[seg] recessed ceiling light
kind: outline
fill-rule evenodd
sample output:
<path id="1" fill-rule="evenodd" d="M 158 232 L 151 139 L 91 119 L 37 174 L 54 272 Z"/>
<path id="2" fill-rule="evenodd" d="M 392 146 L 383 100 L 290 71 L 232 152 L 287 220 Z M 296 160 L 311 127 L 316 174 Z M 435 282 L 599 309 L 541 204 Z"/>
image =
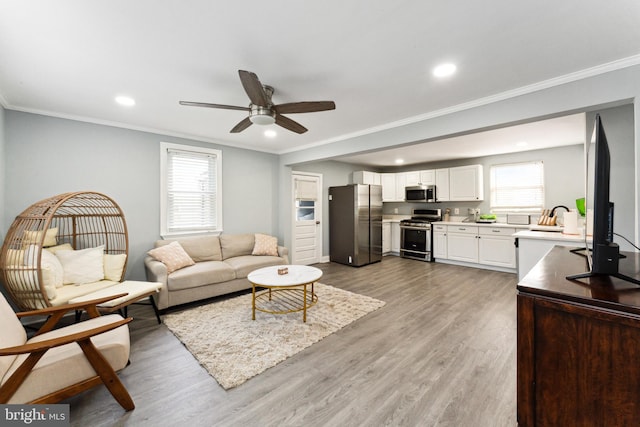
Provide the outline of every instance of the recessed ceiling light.
<path id="1" fill-rule="evenodd" d="M 454 74 L 457 68 L 455 64 L 451 63 L 446 63 L 438 66 L 433 69 L 433 75 L 437 77 L 446 77 L 451 75 Z"/>
<path id="2" fill-rule="evenodd" d="M 131 106 L 135 105 L 135 101 L 133 98 L 126 96 L 116 96 L 115 101 L 119 104 L 125 106 Z"/>
<path id="3" fill-rule="evenodd" d="M 269 138 L 273 138 L 277 136 L 277 134 L 275 130 L 269 129 L 264 131 L 264 135 Z"/>
<path id="4" fill-rule="evenodd" d="M 404 160 L 402 159 L 396 159 L 395 162 L 397 164 L 403 164 L 404 162 Z"/>

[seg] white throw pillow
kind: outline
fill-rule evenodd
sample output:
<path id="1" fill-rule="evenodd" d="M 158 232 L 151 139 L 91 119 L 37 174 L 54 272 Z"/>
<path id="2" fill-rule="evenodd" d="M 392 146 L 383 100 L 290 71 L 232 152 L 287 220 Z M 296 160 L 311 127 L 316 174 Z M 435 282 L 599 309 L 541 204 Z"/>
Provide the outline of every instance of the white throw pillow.
<path id="1" fill-rule="evenodd" d="M 94 248 L 89 248 L 81 250 L 58 250 L 55 255 L 61 262 L 64 272 L 64 284 L 81 284 L 97 282 L 104 279 L 104 245 Z"/>
<path id="2" fill-rule="evenodd" d="M 104 254 L 104 277 L 106 280 L 117 281 L 121 280 L 127 256 L 126 254 Z"/>
<path id="3" fill-rule="evenodd" d="M 59 288 L 63 286 L 63 267 L 57 257 L 45 249 L 42 250 L 40 255 L 41 259 L 40 263 L 42 271 L 43 280 L 45 287 L 52 286 L 50 287 Z M 38 246 L 36 245 L 29 245 L 25 252 L 24 259 L 24 264 L 27 266 L 33 267 L 37 266 Z"/>

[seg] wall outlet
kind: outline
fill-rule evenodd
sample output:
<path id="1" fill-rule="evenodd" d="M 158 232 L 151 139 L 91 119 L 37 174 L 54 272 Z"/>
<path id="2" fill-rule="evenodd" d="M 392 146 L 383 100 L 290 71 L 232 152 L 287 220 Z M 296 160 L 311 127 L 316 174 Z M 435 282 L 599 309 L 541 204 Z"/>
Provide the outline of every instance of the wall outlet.
<path id="1" fill-rule="evenodd" d="M 459 208 L 454 208 L 454 213 L 455 215 L 459 215 L 460 211 Z"/>
<path id="2" fill-rule="evenodd" d="M 394 214 L 398 214 L 398 208 L 394 208 L 393 212 L 394 210 Z"/>

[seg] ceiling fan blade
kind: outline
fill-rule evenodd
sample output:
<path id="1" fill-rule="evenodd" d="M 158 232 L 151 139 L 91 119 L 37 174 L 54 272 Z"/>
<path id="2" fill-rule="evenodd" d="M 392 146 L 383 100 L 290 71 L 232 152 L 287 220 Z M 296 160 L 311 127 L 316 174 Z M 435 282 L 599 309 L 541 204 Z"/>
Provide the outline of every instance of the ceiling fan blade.
<path id="1" fill-rule="evenodd" d="M 188 106 L 205 107 L 211 108 L 228 109 L 232 110 L 251 111 L 250 107 L 244 107 L 228 105 L 219 104 L 215 104 L 199 102 L 179 101 L 180 105 Z"/>
<path id="2" fill-rule="evenodd" d="M 251 120 L 247 117 L 238 123 L 235 127 L 231 129 L 230 133 L 238 133 L 246 129 L 250 126 L 252 125 L 252 124 Z"/>
<path id="3" fill-rule="evenodd" d="M 283 114 L 300 113 L 315 112 L 331 110 L 336 109 L 334 101 L 316 101 L 314 102 L 297 102 L 281 104 L 273 107 L 278 113 Z"/>
<path id="4" fill-rule="evenodd" d="M 293 120 L 279 114 L 276 114 L 275 123 L 280 126 L 296 133 L 301 134 L 307 132 L 308 129 Z"/>
<path id="5" fill-rule="evenodd" d="M 265 92 L 262 84 L 259 80 L 256 74 L 248 71 L 239 70 L 239 74 L 241 82 L 249 98 L 253 104 L 263 107 L 268 107 L 269 100 Z"/>

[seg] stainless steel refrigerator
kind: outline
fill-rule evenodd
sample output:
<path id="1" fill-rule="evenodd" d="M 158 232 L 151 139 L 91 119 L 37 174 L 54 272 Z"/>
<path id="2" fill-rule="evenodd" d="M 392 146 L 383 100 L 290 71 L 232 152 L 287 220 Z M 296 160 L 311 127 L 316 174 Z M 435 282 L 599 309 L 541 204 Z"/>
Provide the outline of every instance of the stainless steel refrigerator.
<path id="1" fill-rule="evenodd" d="M 334 262 L 355 266 L 361 266 L 382 260 L 382 186 L 372 185 L 352 184 L 347 186 L 329 187 L 329 206 L 330 260 Z"/>

